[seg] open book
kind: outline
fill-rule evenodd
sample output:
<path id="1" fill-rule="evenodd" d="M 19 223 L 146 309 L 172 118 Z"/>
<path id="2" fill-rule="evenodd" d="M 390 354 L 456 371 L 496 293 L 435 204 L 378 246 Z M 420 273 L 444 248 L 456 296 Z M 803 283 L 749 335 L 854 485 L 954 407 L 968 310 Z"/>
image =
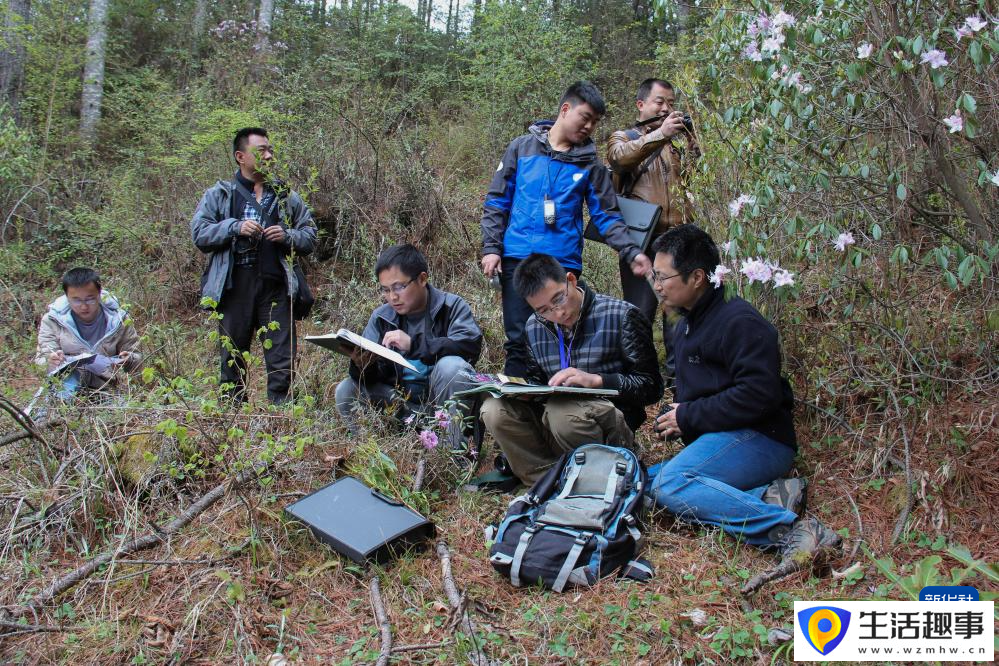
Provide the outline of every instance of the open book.
<path id="1" fill-rule="evenodd" d="M 305 340 L 314 344 L 348 356 L 358 347 L 413 371 L 420 372 L 415 366 L 396 351 L 358 335 L 346 329 L 341 328 L 335 333 L 318 336 L 306 336 Z"/>
<path id="2" fill-rule="evenodd" d="M 529 384 L 524 378 L 512 377 L 499 373 L 494 375 L 478 373 L 474 376 L 479 386 L 454 393 L 455 398 L 485 393 L 495 397 L 513 396 L 545 398 L 554 395 L 570 395 L 594 397 L 615 397 L 620 393 L 614 389 L 594 389 L 581 387 L 537 385 Z"/>

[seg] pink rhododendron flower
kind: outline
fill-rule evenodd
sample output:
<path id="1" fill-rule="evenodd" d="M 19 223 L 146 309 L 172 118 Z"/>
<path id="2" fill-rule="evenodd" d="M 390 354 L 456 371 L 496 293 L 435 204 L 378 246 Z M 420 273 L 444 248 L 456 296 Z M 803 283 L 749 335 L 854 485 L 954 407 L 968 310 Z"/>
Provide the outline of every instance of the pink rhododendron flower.
<path id="1" fill-rule="evenodd" d="M 794 285 L 793 273 L 783 269 L 779 269 L 774 272 L 773 277 L 773 283 L 775 287 L 792 286 Z"/>
<path id="2" fill-rule="evenodd" d="M 932 69 L 936 69 L 945 66 L 949 64 L 945 52 L 937 49 L 933 49 L 922 54 L 920 62 L 924 64 L 929 64 Z"/>
<path id="3" fill-rule="evenodd" d="M 795 17 L 783 11 L 780 11 L 770 20 L 775 28 L 782 28 L 786 26 L 791 26 L 795 25 L 796 21 Z"/>
<path id="4" fill-rule="evenodd" d="M 983 20 L 978 16 L 968 16 L 965 21 L 963 27 L 972 32 L 976 32 L 986 27 L 987 26 L 987 22 Z"/>
<path id="5" fill-rule="evenodd" d="M 779 52 L 785 40 L 784 35 L 779 33 L 767 38 L 763 41 L 761 49 L 763 53 L 775 54 Z"/>
<path id="6" fill-rule="evenodd" d="M 961 132 L 963 129 L 963 119 L 960 110 L 956 110 L 952 116 L 943 119 L 943 123 L 948 126 L 948 133 L 954 133 Z"/>
<path id="7" fill-rule="evenodd" d="M 754 205 L 756 202 L 756 198 L 750 195 L 740 194 L 737 198 L 728 204 L 730 214 L 734 217 L 739 215 L 744 205 Z"/>
<path id="8" fill-rule="evenodd" d="M 416 418 L 416 414 L 414 412 L 404 419 L 404 423 L 407 425 L 412 425 L 414 422 Z"/>
<path id="9" fill-rule="evenodd" d="M 720 246 L 721 252 L 726 255 L 730 252 L 732 245 L 732 241 L 724 241 Z"/>
<path id="10" fill-rule="evenodd" d="M 721 288 L 725 275 L 730 274 L 732 270 L 723 265 L 719 264 L 709 276 L 709 281 L 713 284 L 715 288 Z"/>
<path id="11" fill-rule="evenodd" d="M 872 55 L 873 51 L 873 46 L 869 43 L 865 43 L 857 47 L 857 55 L 858 59 L 867 59 Z"/>
<path id="12" fill-rule="evenodd" d="M 758 258 L 747 260 L 743 260 L 740 272 L 746 276 L 750 283 L 758 281 L 761 282 L 766 282 L 770 280 L 772 275 L 772 270 L 768 263 Z"/>
<path id="13" fill-rule="evenodd" d="M 434 417 L 441 428 L 448 428 L 450 424 L 451 420 L 450 414 L 446 410 L 440 409 L 435 411 Z"/>
<path id="14" fill-rule="evenodd" d="M 424 447 L 429 450 L 436 448 L 439 442 L 438 437 L 433 431 L 428 430 L 424 430 L 419 433 L 419 438 Z"/>
<path id="15" fill-rule="evenodd" d="M 763 57 L 755 41 L 748 44 L 744 49 L 742 53 L 743 57 L 754 62 L 761 62 Z"/>
<path id="16" fill-rule="evenodd" d="M 845 232 L 840 234 L 834 242 L 834 245 L 838 251 L 843 252 L 845 251 L 847 246 L 855 244 L 855 240 L 851 232 Z"/>

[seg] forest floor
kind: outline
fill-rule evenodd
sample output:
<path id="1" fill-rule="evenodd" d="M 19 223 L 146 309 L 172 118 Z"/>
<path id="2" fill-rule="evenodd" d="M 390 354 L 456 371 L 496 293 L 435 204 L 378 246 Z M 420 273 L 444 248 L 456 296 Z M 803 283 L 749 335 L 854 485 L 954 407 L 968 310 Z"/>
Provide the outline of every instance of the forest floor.
<path id="1" fill-rule="evenodd" d="M 199 377 L 215 373 L 209 327 L 194 310 L 185 314 L 186 336 L 168 327 L 149 336 L 161 361 L 155 378 L 132 378 L 125 400 L 71 405 L 57 413 L 58 425 L 0 448 L 0 508 L 0 604 L 16 616 L 0 625 L 0 661 L 7 663 L 282 663 L 356 663 L 377 662 L 383 643 L 372 600 L 371 579 L 376 576 L 393 643 L 391 663 L 627 664 L 788 663 L 791 644 L 767 642 L 771 628 L 791 632 L 793 600 L 907 598 L 909 591 L 964 570 L 959 560 L 962 547 L 981 562 L 999 563 L 999 531 L 993 506 L 999 499 L 999 396 L 953 392 L 946 410 L 900 428 L 862 402 L 839 417 L 802 405 L 798 412 L 800 452 L 796 473 L 809 479 L 809 511 L 845 537 L 843 550 L 828 572 L 803 572 L 770 584 L 748 600 L 739 594 L 746 580 L 772 566 L 776 559 L 714 531 L 680 524 L 661 511 L 648 517 L 646 555 L 657 571 L 647 584 L 606 579 L 594 587 L 558 594 L 536 588 L 515 589 L 492 570 L 483 529 L 500 518 L 512 496 L 461 491 L 463 472 L 442 450 L 424 451 L 412 431 L 400 431 L 375 414 L 366 423 L 365 437 L 351 438 L 336 416 L 331 392 L 346 366 L 323 350 L 304 344 L 299 369 L 312 399 L 297 409 L 273 410 L 255 401 L 240 415 L 216 410 L 200 401 Z M 283 513 L 287 504 L 347 473 L 359 476 L 429 512 L 446 551 L 460 599 L 449 599 L 436 543 L 382 566 L 362 567 L 336 555 Z M 268 465 L 260 478 L 227 488 L 218 501 L 175 532 L 169 524 L 216 486 L 263 459 Z M 48 584 L 105 552 L 119 554 L 54 598 L 32 606 L 28 601 Z M 670 456 L 672 446 L 654 441 L 648 424 L 638 433 L 642 456 L 648 464 Z M 24 400 L 37 380 L 25 371 L 8 375 L 8 393 Z M 121 443 L 153 446 L 135 460 L 139 476 L 124 471 Z M 23 367 L 31 352 L 25 344 L 5 352 L 5 368 Z M 146 534 L 160 535 L 150 549 L 121 553 L 122 544 Z M 487 329 L 487 362 L 495 362 L 499 341 L 494 315 Z M 428 470 L 421 493 L 408 493 L 421 456 Z M 999 583 L 972 572 L 966 581 L 982 590 L 999 591 Z M 481 457 L 488 470 L 494 449 L 488 437 Z M 144 402 L 142 394 L 157 386 L 157 403 Z M 903 513 L 907 518 L 896 542 L 891 538 Z"/>

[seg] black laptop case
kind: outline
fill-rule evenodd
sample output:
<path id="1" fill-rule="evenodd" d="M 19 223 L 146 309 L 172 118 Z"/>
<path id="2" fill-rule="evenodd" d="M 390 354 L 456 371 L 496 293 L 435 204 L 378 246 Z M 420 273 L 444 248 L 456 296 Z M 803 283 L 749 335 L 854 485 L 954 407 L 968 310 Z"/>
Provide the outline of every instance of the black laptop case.
<path id="1" fill-rule="evenodd" d="M 288 506 L 285 510 L 291 516 L 309 526 L 316 537 L 342 555 L 358 563 L 370 560 L 381 563 L 390 560 L 400 551 L 434 537 L 436 531 L 433 523 L 401 502 L 375 491 L 353 477 L 344 477 Z"/>

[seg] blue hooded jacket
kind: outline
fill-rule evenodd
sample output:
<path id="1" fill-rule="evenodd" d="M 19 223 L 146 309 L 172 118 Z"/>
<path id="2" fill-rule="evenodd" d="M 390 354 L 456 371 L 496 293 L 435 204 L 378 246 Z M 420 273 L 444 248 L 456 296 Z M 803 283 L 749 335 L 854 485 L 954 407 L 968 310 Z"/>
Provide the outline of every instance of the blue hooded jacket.
<path id="1" fill-rule="evenodd" d="M 608 171 L 598 158 L 594 143 L 589 140 L 562 153 L 553 150 L 548 141 L 548 132 L 553 122 L 540 121 L 530 126 L 528 134 L 516 138 L 509 144 L 495 173 L 485 200 L 482 220 L 483 254 L 497 254 L 505 258 L 524 259 L 534 252 L 552 255 L 567 269 L 582 270 L 583 232 L 584 228 L 583 205 L 585 201 L 590 218 L 607 242 L 625 261 L 631 262 L 641 251 L 631 240 L 618 210 L 616 197 Z M 556 214 L 554 224 L 546 224 L 543 204 L 547 197 L 554 202 Z"/>

